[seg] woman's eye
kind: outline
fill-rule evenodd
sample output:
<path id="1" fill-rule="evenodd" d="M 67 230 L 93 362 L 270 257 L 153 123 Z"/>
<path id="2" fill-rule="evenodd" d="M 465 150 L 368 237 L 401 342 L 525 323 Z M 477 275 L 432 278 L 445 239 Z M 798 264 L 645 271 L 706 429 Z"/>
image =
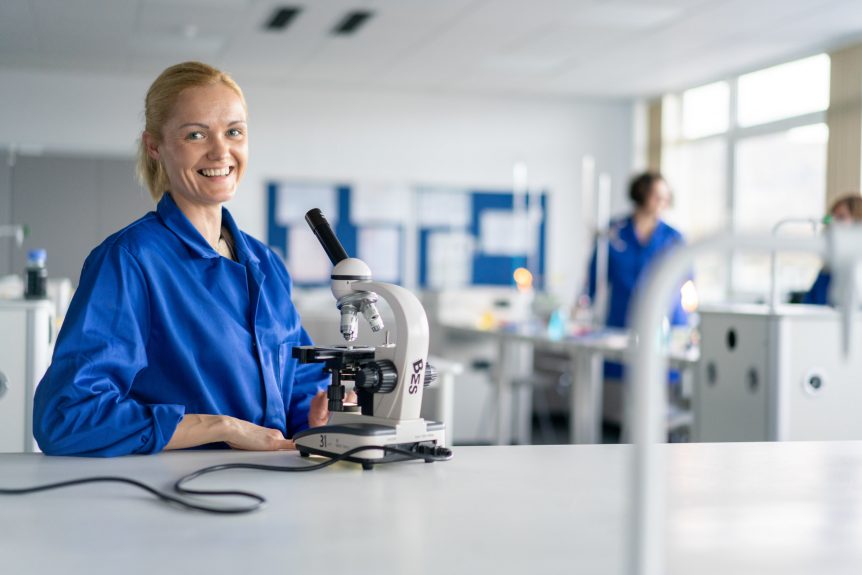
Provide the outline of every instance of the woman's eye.
<path id="1" fill-rule="evenodd" d="M 204 133 L 199 131 L 195 131 L 188 134 L 186 139 L 191 140 L 199 140 L 204 138 Z"/>
<path id="2" fill-rule="evenodd" d="M 232 137 L 237 137 L 242 136 L 242 131 L 238 129 L 234 128 L 228 130 L 228 135 Z"/>

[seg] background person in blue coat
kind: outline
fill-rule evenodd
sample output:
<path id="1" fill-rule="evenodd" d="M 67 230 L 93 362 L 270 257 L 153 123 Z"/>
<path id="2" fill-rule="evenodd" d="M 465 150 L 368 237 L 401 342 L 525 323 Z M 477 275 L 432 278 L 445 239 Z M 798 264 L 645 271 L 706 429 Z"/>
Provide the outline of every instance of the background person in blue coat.
<path id="1" fill-rule="evenodd" d="M 614 328 L 627 328 L 629 324 L 632 299 L 638 296 L 638 289 L 645 270 L 665 251 L 684 242 L 681 233 L 663 221 L 660 216 L 670 206 L 671 193 L 665 179 L 657 172 L 646 172 L 635 177 L 630 183 L 629 197 L 635 208 L 631 215 L 612 222 L 608 232 L 608 261 L 607 272 L 608 298 L 605 325 Z M 618 422 L 622 419 L 622 390 L 619 384 L 623 378 L 623 365 L 607 361 L 603 369 L 606 382 L 604 415 L 607 420 Z M 670 305 L 668 317 L 672 325 L 686 325 L 687 315 L 682 306 L 679 292 L 666 305 Z M 596 290 L 597 254 L 594 248 L 589 268 L 588 293 L 591 301 L 595 301 Z"/>
<path id="2" fill-rule="evenodd" d="M 834 201 L 829 212 L 831 223 L 836 224 L 858 223 L 862 221 L 862 196 L 858 193 L 853 193 L 841 197 Z M 824 267 L 820 271 L 814 283 L 803 298 L 802 303 L 808 304 L 827 305 L 831 303 L 829 299 L 829 292 L 831 281 L 831 274 L 828 269 Z"/>
<path id="3" fill-rule="evenodd" d="M 324 387 L 329 383 L 319 364 L 299 365 L 291 356 L 292 346 L 311 344 L 291 299 L 291 280 L 282 262 L 269 248 L 241 231 L 222 204 L 233 198 L 246 166 L 248 146 L 247 108 L 241 89 L 229 76 L 202 63 L 188 62 L 168 68 L 152 83 L 145 100 L 145 126 L 139 149 L 139 174 L 157 203 L 157 209 L 105 240 L 86 259 L 78 288 L 57 341 L 51 365 L 36 391 L 33 432 L 42 450 L 49 454 L 109 456 L 218 444 L 246 450 L 292 449 L 291 435 L 307 427 L 324 424 L 328 417 Z"/>
<path id="4" fill-rule="evenodd" d="M 615 221 L 610 225 L 607 275 L 609 296 L 605 326 L 621 328 L 627 327 L 631 300 L 636 294 L 639 282 L 643 273 L 658 256 L 672 247 L 684 243 L 681 233 L 663 221 L 660 216 L 670 206 L 671 194 L 667 183 L 659 173 L 647 172 L 634 178 L 630 184 L 629 196 L 634 205 L 634 214 Z M 671 304 L 669 319 L 673 325 L 684 325 L 688 317 L 682 307 L 678 293 Z M 594 248 L 589 268 L 588 293 L 591 300 L 595 300 L 596 284 L 597 254 Z"/>

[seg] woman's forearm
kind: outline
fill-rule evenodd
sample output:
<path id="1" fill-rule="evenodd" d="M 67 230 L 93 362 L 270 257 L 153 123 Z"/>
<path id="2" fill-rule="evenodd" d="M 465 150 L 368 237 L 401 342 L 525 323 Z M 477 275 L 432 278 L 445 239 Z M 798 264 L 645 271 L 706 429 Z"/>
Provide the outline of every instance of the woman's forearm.
<path id="1" fill-rule="evenodd" d="M 212 443 L 227 441 L 229 425 L 227 416 L 198 414 L 186 414 L 180 422 L 169 442 L 164 449 L 168 450 L 189 448 Z"/>
<path id="2" fill-rule="evenodd" d="M 211 443 L 223 442 L 235 449 L 261 451 L 266 451 L 294 449 L 294 442 L 286 439 L 280 430 L 262 427 L 233 417 L 220 415 L 186 414 L 177 427 L 165 450 L 181 449 L 193 447 Z"/>

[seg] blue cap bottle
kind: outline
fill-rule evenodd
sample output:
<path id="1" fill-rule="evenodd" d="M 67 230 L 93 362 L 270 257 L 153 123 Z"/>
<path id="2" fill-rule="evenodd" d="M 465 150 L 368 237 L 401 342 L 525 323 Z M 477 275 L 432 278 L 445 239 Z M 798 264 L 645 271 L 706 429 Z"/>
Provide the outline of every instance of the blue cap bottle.
<path id="1" fill-rule="evenodd" d="M 45 266 L 47 257 L 46 249 L 34 249 L 28 251 L 26 274 L 25 299 L 43 299 L 47 298 L 47 270 Z"/>

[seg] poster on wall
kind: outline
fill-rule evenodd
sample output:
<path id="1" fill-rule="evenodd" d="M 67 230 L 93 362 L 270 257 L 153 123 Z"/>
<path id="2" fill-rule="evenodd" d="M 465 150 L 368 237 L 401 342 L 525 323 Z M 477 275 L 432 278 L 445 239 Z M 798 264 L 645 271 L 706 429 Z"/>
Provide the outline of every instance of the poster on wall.
<path id="1" fill-rule="evenodd" d="M 288 235 L 286 259 L 289 272 L 295 284 L 324 284 L 329 281 L 331 264 L 319 242 L 307 225 L 290 226 Z"/>
<path id="2" fill-rule="evenodd" d="M 351 192 L 351 222 L 359 226 L 382 224 L 402 224 L 412 211 L 412 196 L 411 189 L 407 186 L 395 183 L 367 182 L 360 182 L 353 186 Z"/>
<path id="3" fill-rule="evenodd" d="M 358 257 L 366 263 L 372 271 L 374 280 L 398 284 L 402 282 L 400 271 L 401 267 L 401 230 L 396 227 L 366 227 L 359 230 L 357 239 L 358 251 Z"/>
<path id="4" fill-rule="evenodd" d="M 293 182 L 279 183 L 275 219 L 279 225 L 290 225 L 303 224 L 305 215 L 310 210 L 318 207 L 332 224 L 338 220 L 337 199 L 337 190 L 335 186 L 328 184 Z"/>

